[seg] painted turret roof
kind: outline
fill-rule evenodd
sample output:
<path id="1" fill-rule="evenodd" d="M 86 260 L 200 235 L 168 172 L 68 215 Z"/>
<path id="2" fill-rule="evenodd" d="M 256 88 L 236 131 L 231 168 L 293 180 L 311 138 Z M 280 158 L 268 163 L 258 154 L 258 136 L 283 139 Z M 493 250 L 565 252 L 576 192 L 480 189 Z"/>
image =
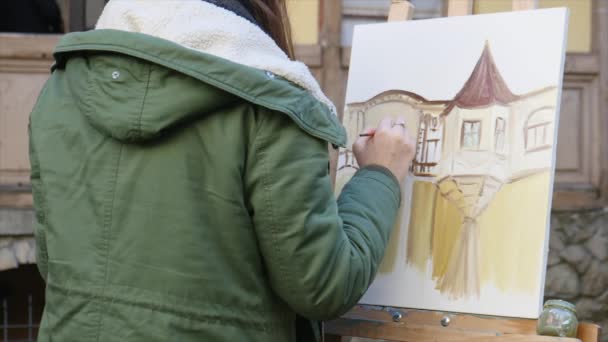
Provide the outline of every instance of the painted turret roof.
<path id="1" fill-rule="evenodd" d="M 487 106 L 496 103 L 505 105 L 520 98 L 511 92 L 501 75 L 496 65 L 489 47 L 489 43 L 486 41 L 483 51 L 478 61 L 469 78 L 465 83 L 460 91 L 456 95 L 444 112 L 444 114 L 448 114 L 454 107 L 467 108 L 475 108 Z"/>

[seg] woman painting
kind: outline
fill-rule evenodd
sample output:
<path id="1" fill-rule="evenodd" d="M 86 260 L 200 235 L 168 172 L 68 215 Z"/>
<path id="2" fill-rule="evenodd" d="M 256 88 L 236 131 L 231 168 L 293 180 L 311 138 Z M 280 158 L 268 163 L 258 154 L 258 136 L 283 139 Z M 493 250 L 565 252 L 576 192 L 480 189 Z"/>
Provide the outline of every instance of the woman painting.
<path id="1" fill-rule="evenodd" d="M 335 200 L 329 175 L 327 143 L 343 146 L 346 136 L 335 115 L 335 110 L 304 65 L 293 61 L 284 0 L 221 1 L 179 0 L 169 1 L 110 0 L 99 20 L 95 31 L 67 34 L 56 47 L 54 69 L 30 117 L 30 153 L 37 220 L 36 234 L 39 270 L 46 281 L 46 303 L 38 341 L 286 341 L 319 339 L 319 320 L 334 318 L 351 308 L 368 288 L 382 258 L 400 202 L 400 183 L 405 178 L 414 150 L 403 121 L 384 120 L 371 136 L 357 140 L 353 150 L 361 168 Z"/>

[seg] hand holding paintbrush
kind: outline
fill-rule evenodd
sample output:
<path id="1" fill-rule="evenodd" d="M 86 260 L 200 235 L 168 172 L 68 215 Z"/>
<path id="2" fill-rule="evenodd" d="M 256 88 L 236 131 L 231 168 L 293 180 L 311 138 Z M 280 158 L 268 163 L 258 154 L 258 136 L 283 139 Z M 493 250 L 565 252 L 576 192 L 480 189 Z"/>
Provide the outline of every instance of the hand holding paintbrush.
<path id="1" fill-rule="evenodd" d="M 415 150 L 414 140 L 409 135 L 404 118 L 401 117 L 394 121 L 389 118 L 383 119 L 379 124 L 377 128 L 370 128 L 361 133 L 360 136 L 353 145 L 353 152 L 360 167 L 364 167 L 367 165 L 377 165 L 385 167 L 395 175 L 399 182 L 403 181 L 408 172 L 409 165 L 414 156 Z"/>
<path id="2" fill-rule="evenodd" d="M 370 128 L 370 132 L 367 132 L 359 134 L 359 137 L 373 137 L 373 136 L 375 132 L 375 128 L 371 129 Z"/>

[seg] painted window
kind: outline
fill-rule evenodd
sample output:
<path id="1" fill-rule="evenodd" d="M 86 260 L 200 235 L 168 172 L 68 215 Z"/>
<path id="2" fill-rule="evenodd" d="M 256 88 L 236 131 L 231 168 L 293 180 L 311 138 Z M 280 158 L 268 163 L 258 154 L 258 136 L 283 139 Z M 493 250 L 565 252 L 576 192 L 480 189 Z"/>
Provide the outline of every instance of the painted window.
<path id="1" fill-rule="evenodd" d="M 433 117 L 428 119 L 427 131 L 425 139 L 425 144 L 424 149 L 425 159 L 427 163 L 436 163 L 440 161 L 441 155 L 441 140 L 443 133 L 443 126 L 440 121 L 437 117 Z"/>
<path id="2" fill-rule="evenodd" d="M 416 158 L 415 158 L 417 162 L 421 162 L 424 158 L 423 157 L 423 147 L 425 138 L 426 128 L 426 124 L 424 120 L 421 120 L 419 128 L 417 143 L 416 148 Z"/>
<path id="3" fill-rule="evenodd" d="M 526 151 L 531 152 L 546 149 L 551 147 L 552 142 L 550 138 L 551 136 L 553 110 L 552 108 L 543 108 L 533 112 L 529 115 L 524 127 Z"/>
<path id="4" fill-rule="evenodd" d="M 350 168 L 359 169 L 358 165 L 355 158 L 354 157 L 354 153 L 350 150 L 344 150 L 339 153 L 339 157 L 338 164 L 339 165 L 338 170 L 340 170 L 346 168 Z"/>
<path id="5" fill-rule="evenodd" d="M 504 118 L 498 118 L 496 119 L 495 130 L 495 152 L 500 153 L 504 152 L 505 146 L 505 144 L 506 122 Z"/>
<path id="6" fill-rule="evenodd" d="M 544 123 L 542 124 L 534 125 L 527 128 L 527 132 L 526 136 L 527 140 L 526 149 L 528 151 L 533 151 L 543 147 L 548 147 L 547 139 L 548 131 L 547 133 L 550 123 Z"/>
<path id="7" fill-rule="evenodd" d="M 480 144 L 481 132 L 481 121 L 464 121 L 462 127 L 461 143 L 461 147 L 467 149 L 478 149 Z"/>
<path id="8" fill-rule="evenodd" d="M 412 167 L 413 172 L 418 175 L 428 175 L 433 173 L 434 168 L 440 160 L 442 147 L 441 139 L 443 134 L 443 126 L 440 119 L 436 117 L 431 117 L 428 115 L 421 118 L 421 120 L 418 135 L 416 157 Z"/>

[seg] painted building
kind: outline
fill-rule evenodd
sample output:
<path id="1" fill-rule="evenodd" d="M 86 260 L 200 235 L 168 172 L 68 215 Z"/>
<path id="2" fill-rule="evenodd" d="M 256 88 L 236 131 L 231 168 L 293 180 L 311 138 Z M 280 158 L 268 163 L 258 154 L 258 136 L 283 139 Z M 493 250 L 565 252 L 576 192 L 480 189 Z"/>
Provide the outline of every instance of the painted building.
<path id="1" fill-rule="evenodd" d="M 490 45 L 486 42 L 475 67 L 468 79 L 453 99 L 431 101 L 418 94 L 401 90 L 390 90 L 377 95 L 365 102 L 347 104 L 345 122 L 354 120 L 357 125 L 346 125 L 350 129 L 349 136 L 354 137 L 366 127 L 374 127 L 379 119 L 388 113 L 405 116 L 412 136 L 417 136 L 417 148 L 411 171 L 418 180 L 436 183 L 463 211 L 482 210 L 503 183 L 508 183 L 517 179 L 550 169 L 554 136 L 555 108 L 546 104 L 555 102 L 558 89 L 554 86 L 519 95 L 513 94 L 504 80 L 492 56 Z M 341 153 L 339 167 L 357 167 L 350 149 Z M 454 188 L 450 183 L 455 183 L 458 191 L 448 195 Z M 475 216 L 480 213 L 467 212 L 466 214 Z"/>
<path id="2" fill-rule="evenodd" d="M 509 174 L 519 174 L 526 169 L 545 168 L 550 166 L 551 155 L 550 150 L 553 138 L 555 107 L 541 105 L 557 95 L 557 87 L 549 87 L 518 96 L 511 92 L 502 77 L 491 55 L 490 47 L 486 45 L 470 77 L 455 97 L 451 100 L 430 101 L 417 94 L 400 90 L 392 90 L 381 93 L 364 102 L 349 104 L 346 110 L 345 117 L 359 122 L 355 129 L 362 130 L 364 126 L 372 126 L 376 123 L 373 117 L 385 113 L 396 113 L 407 116 L 409 126 L 417 127 L 417 151 L 412 171 L 417 176 L 437 176 L 445 174 L 468 172 L 461 169 L 466 165 L 477 160 L 479 156 L 490 154 L 510 170 L 497 173 L 502 174 L 502 179 L 510 178 Z M 446 159 L 458 159 L 463 164 L 445 163 Z M 538 158 L 542 153 L 542 163 L 535 163 L 530 157 Z M 356 136 L 355 132 L 350 132 L 349 136 Z M 508 155 L 513 159 L 505 160 Z M 472 171 L 477 174 L 483 171 Z"/>
<path id="3" fill-rule="evenodd" d="M 385 91 L 364 102 L 347 104 L 344 121 L 352 140 L 365 128 L 373 127 L 386 115 L 405 116 L 410 134 L 417 139 L 415 158 L 411 167 L 412 176 L 402 191 L 411 207 L 403 208 L 395 230 L 407 232 L 407 253 L 393 249 L 406 245 L 391 243 L 387 258 L 405 258 L 408 264 L 417 266 L 423 273 L 427 266 L 426 261 L 438 257 L 430 242 L 436 234 L 446 235 L 449 230 L 453 233 L 451 241 L 445 241 L 446 263 L 442 264 L 433 259 L 434 281 L 441 292 L 455 298 L 478 296 L 483 283 L 481 254 L 490 255 L 482 249 L 481 232 L 495 231 L 497 226 L 505 223 L 496 216 L 497 204 L 491 205 L 502 189 L 507 193 L 522 194 L 521 182 L 513 186 L 505 185 L 538 175 L 543 177 L 525 183 L 534 187 L 536 194 L 547 194 L 537 199 L 536 214 L 526 216 L 538 218 L 534 227 L 540 227 L 537 246 L 530 246 L 531 253 L 537 253 L 540 261 L 548 210 L 539 203 L 546 203 L 549 195 L 549 174 L 552 164 L 556 115 L 557 87 L 550 86 L 524 94 L 514 94 L 503 78 L 492 56 L 490 44 L 486 42 L 470 75 L 452 99 L 431 101 L 418 94 L 402 90 Z M 338 187 L 342 185 L 358 167 L 349 149 L 340 152 L 338 167 Z M 388 273 L 399 264 L 405 267 L 402 261 L 388 260 Z M 500 257 L 493 256 L 485 259 L 490 263 Z M 492 228 L 483 227 L 480 222 L 488 222 Z M 436 272 L 435 265 L 441 265 L 442 272 Z M 508 223 L 506 231 L 513 231 Z M 482 215 L 490 207 L 488 215 Z"/>

